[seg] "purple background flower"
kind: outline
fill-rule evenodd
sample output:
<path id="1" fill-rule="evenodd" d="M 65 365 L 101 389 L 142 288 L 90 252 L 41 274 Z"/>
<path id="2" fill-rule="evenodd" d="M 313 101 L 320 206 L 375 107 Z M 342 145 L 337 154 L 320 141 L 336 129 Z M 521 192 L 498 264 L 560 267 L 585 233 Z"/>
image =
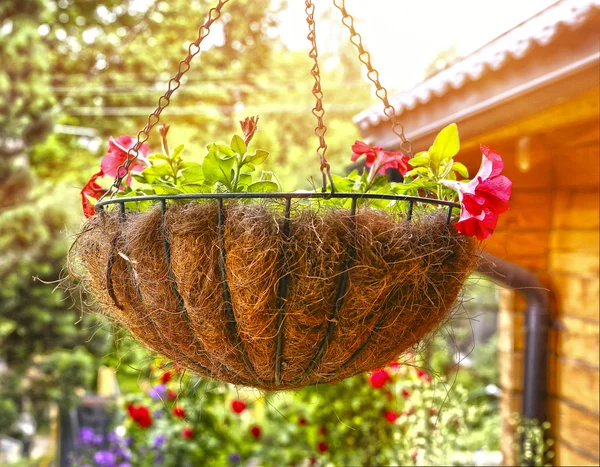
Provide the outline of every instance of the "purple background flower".
<path id="1" fill-rule="evenodd" d="M 94 456 L 94 460 L 99 466 L 114 467 L 116 464 L 116 457 L 114 453 L 110 451 L 97 451 Z"/>
<path id="2" fill-rule="evenodd" d="M 148 395 L 154 400 L 160 400 L 165 393 L 166 389 L 165 385 L 161 384 L 157 384 L 159 385 L 154 386 L 148 391 Z"/>
<path id="3" fill-rule="evenodd" d="M 80 439 L 83 444 L 90 444 L 93 442 L 95 434 L 93 430 L 94 429 L 88 428 L 81 428 L 79 434 Z"/>
<path id="4" fill-rule="evenodd" d="M 153 447 L 156 449 L 160 448 L 165 442 L 166 440 L 166 435 L 162 434 L 158 434 L 154 439 L 153 442 Z"/>

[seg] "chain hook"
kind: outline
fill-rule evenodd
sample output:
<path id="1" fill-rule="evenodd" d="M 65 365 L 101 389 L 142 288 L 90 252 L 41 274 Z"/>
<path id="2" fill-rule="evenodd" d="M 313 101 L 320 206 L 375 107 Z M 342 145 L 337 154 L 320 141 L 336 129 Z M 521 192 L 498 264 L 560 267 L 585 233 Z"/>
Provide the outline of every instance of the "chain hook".
<path id="1" fill-rule="evenodd" d="M 312 58 L 314 63 L 310 73 L 314 78 L 315 82 L 312 89 L 312 92 L 316 100 L 316 104 L 312 110 L 313 114 L 317 120 L 317 126 L 313 133 L 318 137 L 319 145 L 316 153 L 320 159 L 320 169 L 323 182 L 322 189 L 323 194 L 327 191 L 327 181 L 331 186 L 331 193 L 335 193 L 335 189 L 330 171 L 330 166 L 326 158 L 327 145 L 325 135 L 327 131 L 327 127 L 324 122 L 325 110 L 323 104 L 323 93 L 321 83 L 320 68 L 318 58 L 318 51 L 316 39 L 316 27 L 314 19 L 315 6 L 311 0 L 305 0 L 305 4 L 306 20 L 308 24 L 309 32 L 307 37 L 311 44 L 311 49 L 308 55 Z"/>
<path id="2" fill-rule="evenodd" d="M 384 113 L 390 121 L 392 125 L 392 131 L 400 138 L 401 142 L 400 149 L 412 158 L 412 145 L 405 135 L 403 126 L 397 119 L 394 107 L 389 102 L 387 89 L 381 83 L 379 79 L 379 72 L 372 66 L 370 54 L 364 47 L 362 41 L 362 37 L 355 29 L 353 16 L 349 14 L 345 6 L 345 0 L 333 0 L 333 4 L 342 13 L 342 23 L 350 31 L 350 42 L 357 48 L 359 61 L 364 64 L 367 70 L 367 77 L 376 87 L 376 95 L 382 102 L 384 106 Z"/>
<path id="3" fill-rule="evenodd" d="M 220 18 L 222 7 L 231 0 L 219 0 L 217 5 L 209 10 L 208 17 L 202 26 L 199 27 L 197 39 L 188 45 L 188 56 L 178 64 L 178 71 L 169 81 L 167 91 L 159 98 L 157 108 L 149 115 L 145 128 L 138 132 L 136 144 L 128 150 L 126 159 L 123 164 L 118 167 L 114 182 L 98 201 L 99 203 L 106 197 L 113 198 L 115 194 L 119 191 L 123 179 L 128 176 L 130 167 L 138 157 L 141 146 L 148 141 L 150 132 L 160 120 L 160 116 L 162 112 L 170 103 L 170 99 L 173 94 L 181 85 L 181 79 L 191 68 L 190 64 L 192 60 L 200 51 L 200 45 L 210 32 L 210 29 L 214 22 Z"/>

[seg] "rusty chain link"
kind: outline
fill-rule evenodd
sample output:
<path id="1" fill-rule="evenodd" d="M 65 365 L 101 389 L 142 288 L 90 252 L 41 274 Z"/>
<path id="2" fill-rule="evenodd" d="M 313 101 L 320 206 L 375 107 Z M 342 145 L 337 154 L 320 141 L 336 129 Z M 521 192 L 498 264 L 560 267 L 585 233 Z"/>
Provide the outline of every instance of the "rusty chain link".
<path id="1" fill-rule="evenodd" d="M 324 122 L 325 111 L 323 105 L 323 94 L 321 84 L 320 69 L 318 59 L 318 51 L 316 39 L 316 28 L 314 19 L 315 7 L 312 0 L 305 0 L 306 22 L 308 23 L 309 33 L 307 36 L 310 42 L 312 47 L 309 53 L 309 57 L 312 58 L 314 63 L 310 73 L 314 77 L 315 83 L 311 91 L 316 99 L 316 104 L 312 111 L 317 120 L 317 126 L 313 132 L 319 139 L 319 146 L 316 152 L 320 159 L 320 169 L 322 174 L 323 182 L 322 192 L 326 192 L 328 179 L 333 193 L 335 189 L 330 172 L 330 166 L 326 158 L 327 144 L 325 138 L 327 128 Z"/>
<path id="2" fill-rule="evenodd" d="M 350 41 L 358 49 L 358 58 L 367 67 L 367 77 L 376 86 L 376 96 L 384 103 L 384 113 L 389 119 L 392 125 L 393 132 L 400 138 L 401 142 L 400 148 L 412 158 L 412 145 L 405 135 L 403 126 L 397 119 L 394 107 L 389 102 L 387 89 L 381 85 L 379 78 L 379 72 L 372 66 L 370 53 L 364 49 L 361 36 L 356 30 L 354 26 L 354 19 L 347 11 L 345 5 L 345 0 L 333 0 L 333 4 L 342 14 L 342 22 L 350 32 Z"/>
<path id="3" fill-rule="evenodd" d="M 107 196 L 113 197 L 118 191 L 123 179 L 128 175 L 131 164 L 138 158 L 140 148 L 149 138 L 149 133 L 160 120 L 161 113 L 170 103 L 170 99 L 173 94 L 181 85 L 181 79 L 191 68 L 190 62 L 200 51 L 200 45 L 210 32 L 210 28 L 221 15 L 221 8 L 231 0 L 219 0 L 217 5 L 209 11 L 207 20 L 198 30 L 198 38 L 188 46 L 188 56 L 179 63 L 177 73 L 169 80 L 167 90 L 164 95 L 159 98 L 157 107 L 153 113 L 149 115 L 146 126 L 137 135 L 137 140 L 134 146 L 128 150 L 127 157 L 124 163 L 117 168 L 117 173 L 114 182 L 99 200 L 99 203 Z M 315 7 L 312 0 L 305 0 L 306 19 L 309 29 L 307 37 L 312 46 L 308 56 L 313 59 L 314 64 L 310 72 L 315 81 L 312 91 L 317 103 L 311 112 L 317 120 L 317 126 L 314 131 L 315 135 L 319 138 L 319 146 L 316 152 L 320 159 L 320 168 L 323 178 L 323 186 L 322 191 L 325 193 L 328 179 L 333 193 L 335 189 L 330 172 L 330 166 L 326 158 L 327 144 L 325 138 L 327 128 L 324 122 L 325 111 L 323 105 L 323 100 L 314 15 Z M 379 72 L 372 66 L 370 54 L 364 48 L 361 37 L 354 27 L 354 18 L 346 11 L 345 0 L 333 0 L 334 6 L 339 9 L 342 14 L 342 22 L 350 32 L 350 41 L 358 49 L 358 58 L 367 67 L 367 77 L 376 86 L 376 96 L 384 103 L 384 113 L 389 119 L 392 124 L 392 130 L 401 140 L 401 149 L 412 158 L 412 147 L 410 141 L 405 137 L 403 125 L 397 120 L 394 107 L 389 102 L 387 89 L 381 85 L 379 78 Z"/>
<path id="4" fill-rule="evenodd" d="M 153 113 L 149 115 L 145 128 L 137 134 L 137 140 L 134 146 L 128 150 L 126 161 L 118 167 L 114 183 L 109 188 L 106 192 L 99 200 L 100 203 L 108 194 L 112 198 L 118 191 L 123 179 L 128 175 L 131 164 L 136 160 L 139 155 L 139 150 L 144 143 L 149 139 L 149 133 L 160 120 L 160 116 L 162 112 L 170 103 L 170 99 L 172 95 L 181 85 L 181 78 L 188 72 L 191 67 L 190 63 L 195 56 L 200 52 L 200 45 L 210 32 L 210 28 L 214 22 L 220 18 L 222 7 L 231 0 L 219 0 L 217 5 L 210 10 L 207 19 L 203 25 L 199 27 L 197 40 L 189 44 L 187 57 L 178 64 L 178 71 L 169 81 L 167 90 L 164 95 L 159 98 L 157 107 Z"/>

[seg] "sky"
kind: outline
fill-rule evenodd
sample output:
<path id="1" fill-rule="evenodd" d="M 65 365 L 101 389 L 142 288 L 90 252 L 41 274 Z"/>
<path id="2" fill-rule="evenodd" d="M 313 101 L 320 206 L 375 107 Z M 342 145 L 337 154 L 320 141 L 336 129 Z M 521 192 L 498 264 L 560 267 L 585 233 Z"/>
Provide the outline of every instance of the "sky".
<path id="1" fill-rule="evenodd" d="M 440 50 L 455 44 L 459 56 L 465 56 L 555 2 L 557 0 L 346 0 L 346 9 L 355 17 L 357 30 L 363 37 L 363 43 L 372 56 L 374 66 L 380 70 L 382 83 L 395 91 L 410 89 L 424 78 L 424 70 Z M 281 37 L 290 48 L 299 49 L 307 47 L 307 27 L 305 19 L 304 4 L 301 0 L 289 0 L 289 6 L 281 18 Z M 317 36 L 321 43 L 338 39 L 331 36 L 331 31 L 319 30 L 317 22 Z M 313 0 L 317 10 L 332 4 L 333 0 Z M 349 34 L 344 30 L 342 40 L 348 40 Z M 326 43 L 318 46 L 325 47 Z"/>

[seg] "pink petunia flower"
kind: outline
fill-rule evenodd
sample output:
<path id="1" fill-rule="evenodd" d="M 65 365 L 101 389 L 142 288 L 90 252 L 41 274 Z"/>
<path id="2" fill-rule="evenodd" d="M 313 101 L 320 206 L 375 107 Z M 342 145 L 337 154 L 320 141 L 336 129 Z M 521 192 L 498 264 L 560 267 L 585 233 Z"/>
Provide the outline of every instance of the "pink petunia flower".
<path id="1" fill-rule="evenodd" d="M 352 153 L 351 160 L 354 162 L 364 155 L 366 160 L 366 167 L 371 169 L 367 181 L 372 182 L 377 174 L 385 175 L 387 169 L 391 168 L 396 169 L 404 176 L 410 169 L 408 161 L 409 157 L 400 151 L 395 152 L 383 150 L 382 146 L 375 146 L 371 147 L 361 141 L 356 141 L 352 148 Z"/>
<path id="2" fill-rule="evenodd" d="M 125 163 L 128 157 L 128 151 L 136 145 L 136 138 L 129 136 L 119 136 L 116 140 L 112 137 L 109 138 L 109 147 L 108 152 L 101 161 L 101 169 L 104 174 L 109 176 L 116 177 L 118 168 Z M 130 171 L 125 182 L 127 186 L 131 184 L 131 172 L 139 172 L 149 165 L 147 157 L 149 146 L 143 143 L 138 152 L 138 157 L 132 163 L 129 169 Z"/>
<path id="3" fill-rule="evenodd" d="M 505 175 L 500 175 L 504 167 L 503 161 L 500 155 L 490 147 L 481 144 L 482 158 L 482 164 L 476 176 L 468 183 L 446 180 L 439 182 L 456 191 L 458 194 L 461 205 L 461 212 L 459 220 L 455 225 L 458 232 L 468 236 L 474 236 L 479 240 L 483 240 L 491 236 L 497 224 L 499 215 L 507 210 L 512 188 L 512 183 Z"/>

